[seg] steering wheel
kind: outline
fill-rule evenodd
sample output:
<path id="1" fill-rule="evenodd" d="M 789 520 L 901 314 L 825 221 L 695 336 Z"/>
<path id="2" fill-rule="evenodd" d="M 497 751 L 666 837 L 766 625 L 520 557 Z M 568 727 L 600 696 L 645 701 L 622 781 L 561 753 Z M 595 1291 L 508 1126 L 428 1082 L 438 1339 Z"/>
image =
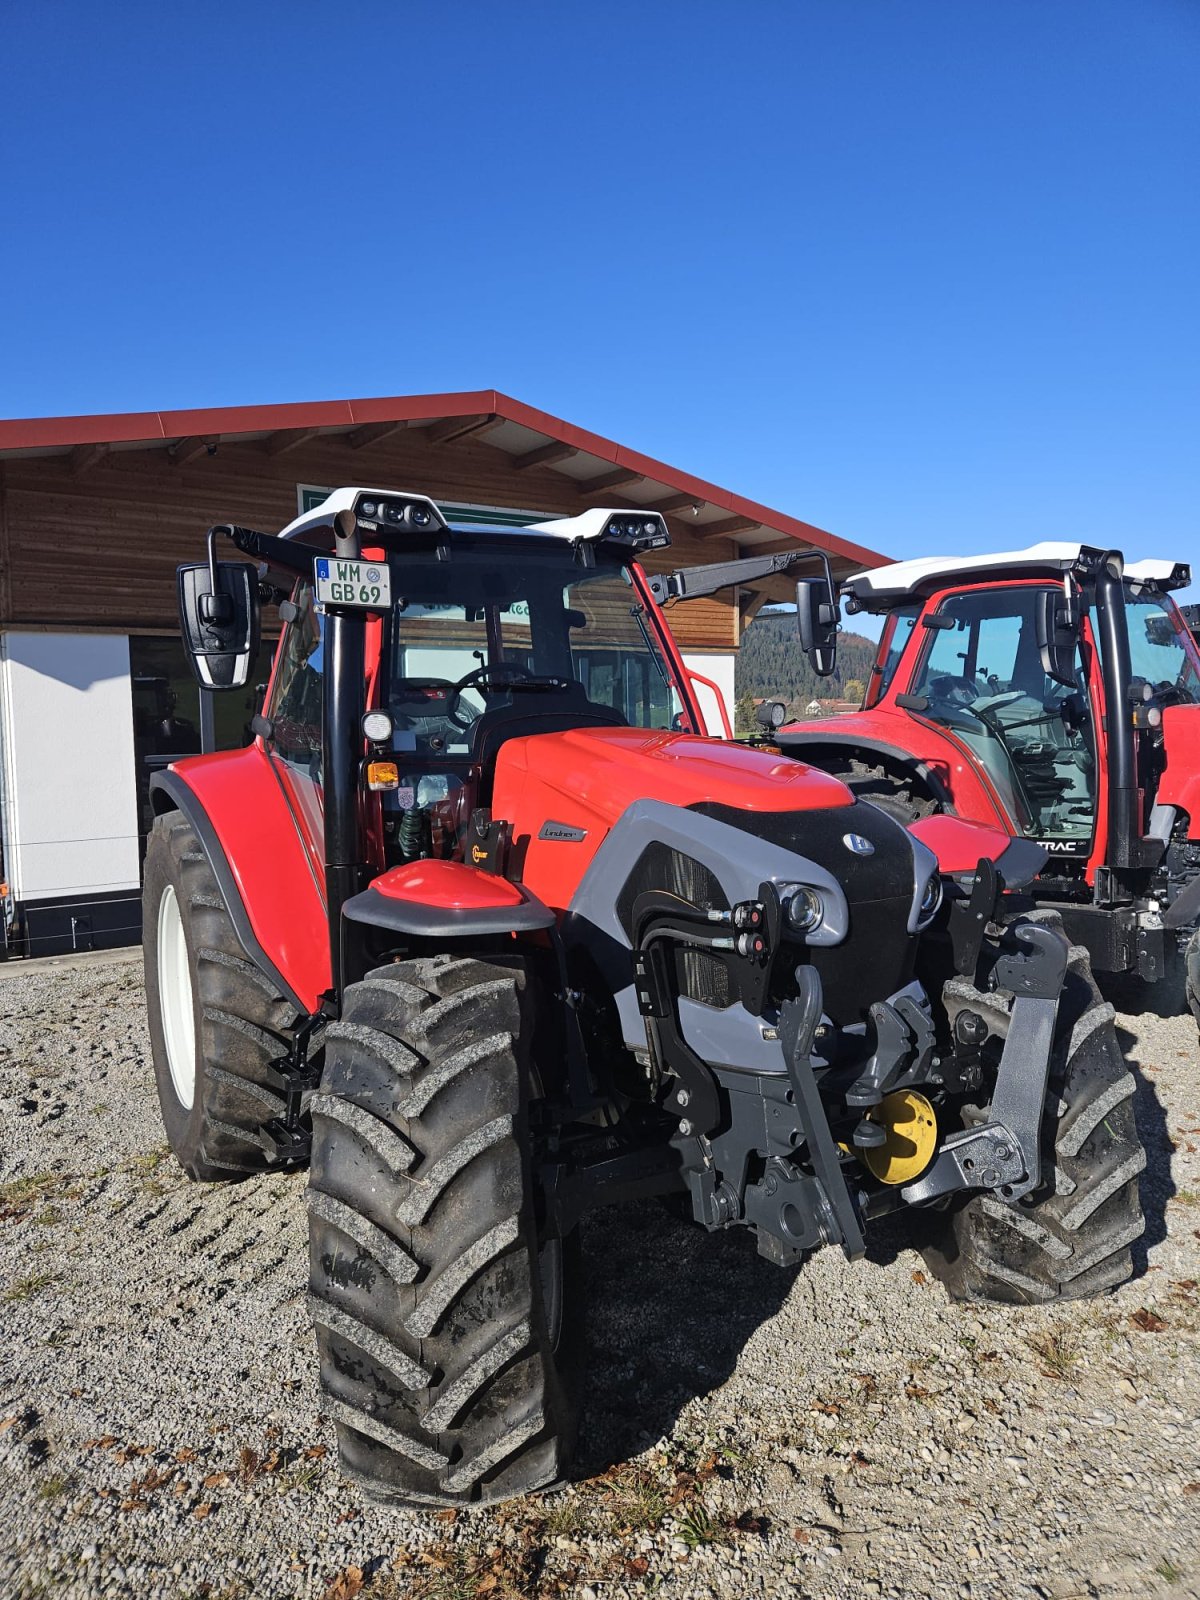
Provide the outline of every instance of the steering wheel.
<path id="1" fill-rule="evenodd" d="M 410 677 L 395 681 L 392 686 L 391 701 L 393 708 L 405 715 L 419 719 L 444 719 L 461 731 L 466 731 L 480 713 L 461 701 L 461 688 L 478 674 L 472 672 L 460 684 L 438 677 Z M 463 711 L 470 712 L 466 717 L 459 714 Z"/>

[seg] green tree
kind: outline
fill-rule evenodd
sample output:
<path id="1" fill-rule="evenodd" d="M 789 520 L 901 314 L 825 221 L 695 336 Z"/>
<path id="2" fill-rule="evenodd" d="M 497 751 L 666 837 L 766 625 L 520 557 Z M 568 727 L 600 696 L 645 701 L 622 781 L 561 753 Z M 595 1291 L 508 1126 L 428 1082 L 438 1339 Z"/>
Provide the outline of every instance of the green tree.
<path id="1" fill-rule="evenodd" d="M 860 705 L 864 697 L 865 691 L 863 682 L 855 677 L 846 680 L 843 687 L 843 697 Z"/>
<path id="2" fill-rule="evenodd" d="M 836 669 L 827 679 L 817 676 L 812 670 L 797 640 L 794 613 L 763 610 L 744 633 L 735 668 L 735 690 L 739 703 L 743 699 L 778 698 L 800 712 L 812 699 L 850 698 L 850 685 L 856 685 L 856 696 L 860 698 L 877 650 L 873 641 L 847 630 L 838 634 Z"/>

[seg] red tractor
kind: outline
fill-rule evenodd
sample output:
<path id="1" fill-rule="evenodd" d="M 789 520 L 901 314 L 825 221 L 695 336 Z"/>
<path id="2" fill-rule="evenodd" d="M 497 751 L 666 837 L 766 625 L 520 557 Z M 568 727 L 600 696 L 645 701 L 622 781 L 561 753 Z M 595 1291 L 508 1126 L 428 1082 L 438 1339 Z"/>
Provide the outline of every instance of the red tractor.
<path id="1" fill-rule="evenodd" d="M 970 818 L 1041 845 L 1049 858 L 1031 886 L 1007 884 L 1009 908 L 1021 914 L 1031 906 L 1058 911 L 1069 938 L 1088 949 L 1095 972 L 1159 980 L 1176 952 L 1183 956 L 1186 1001 L 1200 1022 L 1200 652 L 1171 591 L 1191 582 L 1187 565 L 1151 560 L 1127 566 L 1120 554 L 1074 544 L 1044 543 L 1028 550 L 962 559 L 929 557 L 859 573 L 843 585 L 848 611 L 883 615 L 884 631 L 860 713 L 781 728 L 773 737 L 786 752 L 844 778 L 852 789 L 906 820 L 937 815 Z"/>
<path id="2" fill-rule="evenodd" d="M 275 594 L 284 626 L 265 705 L 249 748 L 184 760 L 155 777 L 144 895 L 147 992 L 158 1090 L 169 1141 L 186 1172 L 205 1181 L 309 1161 L 310 1289 L 326 1412 L 337 1425 L 342 1466 L 375 1497 L 422 1506 L 493 1500 L 555 1483 L 571 1458 L 580 1381 L 580 1218 L 591 1208 L 631 1197 L 668 1196 L 708 1230 L 745 1226 L 781 1265 L 826 1242 L 857 1258 L 876 1219 L 899 1210 L 922 1213 L 921 1240 L 955 1296 L 1031 1303 L 1096 1293 L 1127 1278 L 1141 1221 L 1132 1085 L 1086 963 L 1050 914 L 993 927 L 997 885 L 1031 881 L 1045 851 L 1000 829 L 938 815 L 906 826 L 817 769 L 705 736 L 691 679 L 661 615 L 664 602 L 712 579 L 647 579 L 637 557 L 669 542 L 656 514 L 598 511 L 521 530 L 451 526 L 432 500 L 399 492 L 345 488 L 274 537 L 233 526 L 210 530 L 207 562 L 179 570 L 183 632 L 202 684 L 231 689 L 246 680 L 263 598 Z M 218 537 L 261 565 L 215 559 Z"/>

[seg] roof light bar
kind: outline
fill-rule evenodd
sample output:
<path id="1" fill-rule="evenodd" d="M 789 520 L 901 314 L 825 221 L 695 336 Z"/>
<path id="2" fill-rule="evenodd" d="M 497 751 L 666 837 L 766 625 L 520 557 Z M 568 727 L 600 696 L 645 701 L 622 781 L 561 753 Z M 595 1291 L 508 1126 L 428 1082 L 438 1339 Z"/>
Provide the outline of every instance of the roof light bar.
<path id="1" fill-rule="evenodd" d="M 320 504 L 296 518 L 283 529 L 280 536 L 286 539 L 301 538 L 312 531 L 333 528 L 340 512 L 352 512 L 359 525 L 371 533 L 379 530 L 416 533 L 447 529 L 446 521 L 435 502 L 426 496 L 405 491 L 382 488 L 345 487 L 334 490 Z"/>
<path id="2" fill-rule="evenodd" d="M 609 542 L 637 550 L 661 548 L 670 544 L 670 533 L 663 515 L 652 510 L 592 508 L 576 516 L 550 520 L 532 524 L 530 531 L 546 532 L 565 537 Z"/>

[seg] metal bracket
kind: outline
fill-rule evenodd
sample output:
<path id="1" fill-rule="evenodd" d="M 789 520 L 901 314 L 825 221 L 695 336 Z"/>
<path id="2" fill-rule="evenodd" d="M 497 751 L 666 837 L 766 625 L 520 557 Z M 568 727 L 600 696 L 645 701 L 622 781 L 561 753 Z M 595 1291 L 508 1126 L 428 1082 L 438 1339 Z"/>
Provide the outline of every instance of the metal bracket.
<path id="1" fill-rule="evenodd" d="M 1007 1128 L 995 1121 L 981 1127 L 968 1129 L 951 1135 L 946 1139 L 933 1164 L 920 1179 L 902 1189 L 901 1196 L 908 1204 L 921 1204 L 947 1194 L 973 1188 L 1000 1188 L 1020 1182 L 1024 1171 L 1022 1154 L 1014 1137 Z"/>
<path id="2" fill-rule="evenodd" d="M 857 1259 L 865 1253 L 865 1240 L 853 1198 L 847 1186 L 813 1070 L 811 1055 L 815 1026 L 821 1011 L 820 978 L 812 968 L 800 967 L 796 975 L 801 991 L 799 999 L 786 1001 L 781 1009 L 779 1030 L 788 1073 L 802 1121 L 813 1169 L 827 1200 L 846 1259 Z"/>
<path id="3" fill-rule="evenodd" d="M 996 1190 L 998 1199 L 1011 1205 L 1032 1191 L 1041 1180 L 1041 1130 L 1058 1007 L 1069 956 L 1069 942 L 1058 928 L 1037 922 L 1015 923 L 1009 932 L 1017 947 L 1001 951 L 991 974 L 992 988 L 1006 990 L 1014 996 L 991 1104 L 991 1121 L 983 1126 L 948 1136 L 927 1174 L 901 1191 L 906 1203 L 919 1203 L 962 1189 L 987 1188 Z"/>
<path id="4" fill-rule="evenodd" d="M 993 914 L 1003 885 L 994 863 L 988 857 L 979 859 L 969 899 L 950 902 L 949 925 L 956 972 L 970 976 L 976 972 L 988 920 Z"/>

